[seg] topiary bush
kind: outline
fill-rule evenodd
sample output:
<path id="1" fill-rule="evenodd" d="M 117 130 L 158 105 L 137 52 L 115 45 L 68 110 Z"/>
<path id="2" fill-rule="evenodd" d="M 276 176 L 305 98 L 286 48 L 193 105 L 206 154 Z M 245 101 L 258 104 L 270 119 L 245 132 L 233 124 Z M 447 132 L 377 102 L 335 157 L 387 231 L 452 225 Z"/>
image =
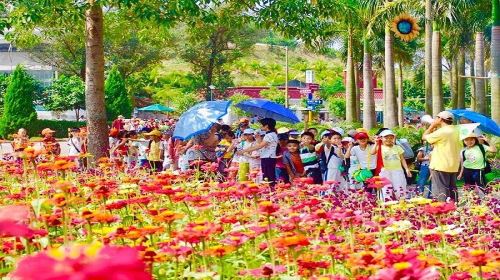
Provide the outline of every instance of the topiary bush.
<path id="1" fill-rule="evenodd" d="M 105 91 L 106 111 L 108 120 L 112 120 L 116 119 L 118 115 L 122 115 L 129 119 L 133 111 L 132 101 L 127 92 L 124 79 L 116 67 L 114 67 L 110 72 L 108 77 L 105 83 Z"/>
<path id="2" fill-rule="evenodd" d="M 18 65 L 10 78 L 10 82 L 7 88 L 4 100 L 4 108 L 2 116 L 0 120 L 0 135 L 6 137 L 21 128 L 26 128 L 36 121 L 37 115 L 33 103 L 34 93 L 36 89 L 36 81 L 27 73 L 23 67 Z"/>

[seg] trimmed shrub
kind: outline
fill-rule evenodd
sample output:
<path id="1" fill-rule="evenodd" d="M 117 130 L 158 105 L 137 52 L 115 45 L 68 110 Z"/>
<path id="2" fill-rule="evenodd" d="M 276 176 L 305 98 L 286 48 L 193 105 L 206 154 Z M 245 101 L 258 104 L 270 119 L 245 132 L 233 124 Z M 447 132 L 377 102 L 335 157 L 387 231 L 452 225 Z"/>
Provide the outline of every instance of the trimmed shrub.
<path id="1" fill-rule="evenodd" d="M 69 121 L 55 120 L 37 120 L 27 127 L 29 136 L 32 137 L 41 137 L 41 131 L 45 128 L 49 128 L 56 131 L 55 136 L 57 138 L 64 138 L 68 137 L 68 129 L 75 127 L 83 127 L 87 124 L 84 122 Z"/>
<path id="2" fill-rule="evenodd" d="M 114 67 L 110 72 L 108 77 L 105 83 L 105 96 L 106 108 L 107 116 L 108 120 L 113 120 L 117 118 L 117 116 L 122 115 L 129 119 L 133 111 L 132 101 L 127 92 L 124 79 L 116 67 Z"/>
<path id="3" fill-rule="evenodd" d="M 6 137 L 21 128 L 26 128 L 36 121 L 37 115 L 33 103 L 34 93 L 36 89 L 36 81 L 26 72 L 22 66 L 17 66 L 11 77 L 10 82 L 5 95 L 4 102 L 4 108 L 2 117 L 0 120 L 0 135 Z"/>

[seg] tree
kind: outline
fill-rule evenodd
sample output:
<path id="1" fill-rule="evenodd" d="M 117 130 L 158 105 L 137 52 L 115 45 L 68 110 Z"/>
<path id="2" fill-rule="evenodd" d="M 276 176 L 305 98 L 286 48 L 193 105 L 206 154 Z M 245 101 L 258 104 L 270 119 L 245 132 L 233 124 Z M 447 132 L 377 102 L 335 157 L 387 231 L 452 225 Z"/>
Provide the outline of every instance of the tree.
<path id="1" fill-rule="evenodd" d="M 248 115 L 247 113 L 240 109 L 235 106 L 236 105 L 239 103 L 244 101 L 250 99 L 250 97 L 244 94 L 238 93 L 236 93 L 229 98 L 230 101 L 232 101 L 231 106 L 231 108 L 236 115 L 241 116 Z"/>
<path id="2" fill-rule="evenodd" d="M 105 102 L 104 101 L 104 24 L 103 7 L 106 7 L 108 12 L 127 11 L 133 16 L 142 19 L 154 20 L 159 23 L 168 24 L 184 18 L 190 21 L 203 14 L 199 11 L 212 7 L 210 1 L 180 0 L 168 1 L 153 0 L 149 1 L 113 0 L 104 1 L 92 0 L 81 1 L 63 0 L 29 1 L 25 0 L 5 0 L 8 10 L 8 20 L 1 19 L 0 23 L 7 23 L 13 27 L 9 29 L 12 39 L 28 28 L 33 28 L 51 23 L 55 26 L 71 26 L 85 24 L 85 72 L 86 94 L 87 124 L 89 135 L 89 151 L 96 158 L 106 155 L 108 148 Z"/>
<path id="3" fill-rule="evenodd" d="M 428 114 L 432 114 L 432 103 L 433 105 L 432 96 L 433 98 L 432 91 L 432 36 L 433 32 L 432 27 L 433 8 L 432 4 L 432 0 L 425 0 L 425 112 Z"/>
<path id="4" fill-rule="evenodd" d="M 0 120 L 0 135 L 6 137 L 20 128 L 26 128 L 36 121 L 37 117 L 33 102 L 33 98 L 36 88 L 34 79 L 26 72 L 22 66 L 17 66 L 11 77 L 11 80 L 7 89 L 4 101 L 4 112 Z"/>
<path id="5" fill-rule="evenodd" d="M 133 111 L 132 103 L 126 89 L 125 82 L 121 74 L 115 66 L 110 72 L 107 79 L 105 83 L 105 91 L 106 111 L 108 120 L 112 120 L 116 119 L 120 115 L 122 115 L 129 119 Z"/>
<path id="6" fill-rule="evenodd" d="M 224 92 L 226 88 L 233 85 L 227 66 L 241 57 L 249 51 L 253 46 L 256 40 L 257 31 L 248 21 L 249 19 L 244 15 L 244 11 L 238 9 L 237 5 L 231 5 L 230 3 L 210 11 L 211 20 L 206 20 L 200 19 L 192 26 L 184 26 L 185 37 L 179 45 L 178 50 L 182 59 L 191 64 L 194 72 L 199 78 L 201 82 L 200 87 L 205 93 L 205 99 L 208 100 L 212 99 L 210 86 L 215 86 L 219 92 Z"/>
<path id="7" fill-rule="evenodd" d="M 492 0 L 492 20 L 493 24 L 492 28 L 491 49 L 491 110 L 492 110 L 491 114 L 493 119 L 498 123 L 500 123 L 500 0 Z"/>
<path id="8" fill-rule="evenodd" d="M 272 88 L 260 91 L 260 96 L 265 99 L 267 99 L 276 103 L 283 105 L 285 104 L 285 92 L 276 88 Z"/>
<path id="9" fill-rule="evenodd" d="M 60 75 L 49 87 L 45 89 L 44 94 L 46 96 L 46 100 L 44 104 L 45 108 L 54 111 L 59 111 L 74 110 L 76 121 L 79 121 L 80 117 L 80 110 L 85 109 L 85 85 L 78 76 L 70 76 Z"/>
<path id="10" fill-rule="evenodd" d="M 483 114 L 487 114 L 487 108 L 485 92 L 486 91 L 484 78 L 485 76 L 485 68 L 484 61 L 485 63 L 484 42 L 484 35 L 481 31 L 476 33 L 475 48 L 475 67 L 476 73 L 475 83 L 476 93 L 475 91 L 476 97 L 476 111 Z"/>

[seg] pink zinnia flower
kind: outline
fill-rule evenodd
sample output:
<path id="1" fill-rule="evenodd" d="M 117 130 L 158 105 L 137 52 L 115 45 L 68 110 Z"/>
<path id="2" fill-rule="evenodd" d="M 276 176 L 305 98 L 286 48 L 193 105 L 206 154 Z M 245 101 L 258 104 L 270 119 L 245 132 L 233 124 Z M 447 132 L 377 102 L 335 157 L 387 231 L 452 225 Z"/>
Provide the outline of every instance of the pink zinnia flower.
<path id="1" fill-rule="evenodd" d="M 146 266 L 139 258 L 139 253 L 136 249 L 128 247 L 114 247 L 108 246 L 100 248 L 90 246 L 86 247 L 73 246 L 71 247 L 64 247 L 50 251 L 44 251 L 32 256 L 27 256 L 20 261 L 17 268 L 11 275 L 13 279 L 22 280 L 75 279 L 82 280 L 109 279 L 132 280 L 148 280 L 152 279 L 150 273 L 146 272 Z"/>

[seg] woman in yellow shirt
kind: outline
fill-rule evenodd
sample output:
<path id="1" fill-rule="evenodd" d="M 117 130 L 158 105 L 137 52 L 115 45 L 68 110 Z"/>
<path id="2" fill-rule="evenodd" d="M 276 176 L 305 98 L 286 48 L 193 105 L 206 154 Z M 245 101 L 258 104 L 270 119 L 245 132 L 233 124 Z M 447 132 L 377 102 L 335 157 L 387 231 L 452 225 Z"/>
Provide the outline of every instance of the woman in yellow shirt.
<path id="1" fill-rule="evenodd" d="M 151 137 L 148 150 L 147 157 L 148 160 L 152 171 L 161 172 L 163 167 L 163 156 L 164 154 L 162 148 L 163 148 L 161 144 L 161 133 L 160 131 L 155 129 L 149 133 L 145 134 Z"/>

